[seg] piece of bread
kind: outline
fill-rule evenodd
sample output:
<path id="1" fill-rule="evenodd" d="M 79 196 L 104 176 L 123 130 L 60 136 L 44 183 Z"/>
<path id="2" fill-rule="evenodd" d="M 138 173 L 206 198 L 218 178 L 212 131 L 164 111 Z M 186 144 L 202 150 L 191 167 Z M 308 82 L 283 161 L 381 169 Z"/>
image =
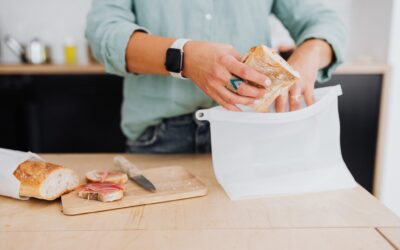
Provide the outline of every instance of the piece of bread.
<path id="1" fill-rule="evenodd" d="M 243 61 L 246 64 L 269 77 L 271 84 L 270 86 L 262 86 L 253 82 L 247 82 L 256 87 L 266 89 L 266 93 L 263 98 L 256 100 L 256 102 L 249 106 L 257 112 L 268 112 L 269 107 L 282 92 L 288 90 L 296 81 L 300 79 L 300 74 L 291 67 L 278 53 L 264 45 L 260 45 L 250 49 Z M 228 86 L 231 90 L 235 90 L 230 87 Z"/>
<path id="2" fill-rule="evenodd" d="M 20 164 L 13 174 L 20 182 L 20 188 L 19 192 L 20 196 L 31 197 L 47 200 L 52 200 L 56 199 L 62 195 L 75 189 L 79 184 L 79 179 L 76 173 L 71 169 L 58 165 L 41 161 L 33 161 L 29 160 Z"/>
<path id="3" fill-rule="evenodd" d="M 122 185 L 110 182 L 92 182 L 94 183 L 89 183 L 81 186 L 77 188 L 78 194 L 78 196 L 84 199 L 93 200 L 98 200 L 104 202 L 110 202 L 122 199 L 124 194 L 124 188 Z"/>
<path id="4" fill-rule="evenodd" d="M 111 182 L 119 184 L 124 184 L 127 182 L 128 178 L 126 173 L 124 173 L 116 171 L 107 171 L 93 170 L 91 171 L 86 173 L 86 178 L 88 182 Z"/>

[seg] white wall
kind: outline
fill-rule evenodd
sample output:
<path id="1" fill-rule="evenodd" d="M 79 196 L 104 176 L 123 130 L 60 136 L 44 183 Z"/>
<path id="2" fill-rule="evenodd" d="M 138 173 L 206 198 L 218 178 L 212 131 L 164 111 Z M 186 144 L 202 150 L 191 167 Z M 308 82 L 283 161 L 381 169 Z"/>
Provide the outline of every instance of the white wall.
<path id="1" fill-rule="evenodd" d="M 91 0 L 0 0 L 0 40 L 6 34 L 11 35 L 24 42 L 27 42 L 36 37 L 40 38 L 46 42 L 51 46 L 53 54 L 57 63 L 62 63 L 63 59 L 63 54 L 62 49 L 63 43 L 67 37 L 73 37 L 78 43 L 80 50 L 80 62 L 86 62 L 84 33 L 85 19 L 86 14 L 90 7 Z M 385 62 L 387 59 L 387 54 L 391 4 L 392 0 L 385 0 L 381 1 L 375 0 L 321 0 L 337 11 L 347 25 L 349 32 L 349 43 L 347 56 L 348 60 L 355 60 L 361 58 L 370 58 L 375 61 L 381 61 Z M 0 47 L 0 61 L 5 62 L 16 62 L 17 58 L 2 44 Z M 275 33 L 284 37 L 286 33 L 281 31 L 277 28 Z M 279 38 L 273 40 L 285 40 Z"/>
<path id="2" fill-rule="evenodd" d="M 320 0 L 336 11 L 346 25 L 348 32 L 348 45 L 346 49 L 346 61 L 365 61 L 386 62 L 388 58 L 388 39 L 390 31 L 391 14 L 392 0 L 385 0 L 381 1 L 373 0 Z M 273 20 L 273 45 L 280 43 L 290 43 L 290 39 L 287 32 L 283 31 L 283 27 L 280 23 Z"/>
<path id="3" fill-rule="evenodd" d="M 25 43 L 34 38 L 38 38 L 50 45 L 52 54 L 56 63 L 63 63 L 64 58 L 63 53 L 63 44 L 66 38 L 73 37 L 78 45 L 79 60 L 82 64 L 86 62 L 86 49 L 84 36 L 84 32 L 86 13 L 90 8 L 91 0 L 0 0 L 0 37 L 1 41 L 0 54 L 0 61 L 9 63 L 18 62 L 18 58 L 12 54 L 8 48 L 6 48 L 3 42 L 4 35 L 8 34 Z"/>
<path id="4" fill-rule="evenodd" d="M 351 0 L 351 11 L 349 14 L 351 18 L 349 33 L 350 44 L 349 45 L 349 57 L 356 59 L 364 54 L 370 56 L 374 61 L 386 62 L 388 59 L 388 48 L 389 44 L 390 28 L 392 8 L 392 0 Z"/>
<path id="5" fill-rule="evenodd" d="M 382 202 L 400 216 L 400 0 L 394 0 L 392 17 L 391 34 L 389 41 L 389 47 L 390 53 L 388 57 L 388 61 L 391 67 L 389 78 L 385 90 L 385 96 L 384 103 L 385 111 L 382 115 L 382 125 L 384 125 L 380 137 L 380 156 L 377 163 L 380 167 L 380 171 L 377 176 L 376 181 L 381 186 L 376 190 L 378 196 Z"/>

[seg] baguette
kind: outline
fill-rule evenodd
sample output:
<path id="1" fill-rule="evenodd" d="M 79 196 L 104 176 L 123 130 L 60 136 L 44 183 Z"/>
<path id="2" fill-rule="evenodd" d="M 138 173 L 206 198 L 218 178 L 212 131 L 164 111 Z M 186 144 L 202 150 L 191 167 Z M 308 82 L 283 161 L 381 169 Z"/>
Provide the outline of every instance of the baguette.
<path id="1" fill-rule="evenodd" d="M 267 86 L 262 86 L 256 83 L 249 81 L 249 84 L 259 88 L 266 88 L 266 93 L 264 97 L 257 100 L 250 107 L 257 112 L 268 112 L 269 107 L 279 95 L 290 88 L 296 81 L 300 79 L 300 74 L 296 71 L 276 52 L 264 45 L 260 45 L 250 49 L 243 61 L 246 64 L 250 66 L 259 72 L 265 74 L 271 81 L 271 85 Z M 237 86 L 232 86 L 232 80 L 230 85 L 228 83 L 228 88 L 236 92 L 237 90 Z"/>
<path id="2" fill-rule="evenodd" d="M 58 165 L 40 161 L 35 161 L 27 160 L 19 165 L 13 174 L 20 182 L 20 187 L 19 192 L 20 196 L 31 197 L 47 200 L 52 200 L 56 199 L 62 195 L 75 189 L 79 184 L 79 179 L 76 173 L 71 169 Z"/>

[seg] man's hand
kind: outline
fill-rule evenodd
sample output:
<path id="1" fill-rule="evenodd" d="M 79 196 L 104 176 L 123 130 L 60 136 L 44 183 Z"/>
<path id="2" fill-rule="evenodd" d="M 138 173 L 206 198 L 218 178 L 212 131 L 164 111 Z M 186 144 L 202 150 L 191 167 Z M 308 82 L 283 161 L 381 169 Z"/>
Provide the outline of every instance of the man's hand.
<path id="1" fill-rule="evenodd" d="M 258 72 L 249 66 L 241 62 L 241 55 L 231 45 L 215 43 L 190 41 L 186 44 L 184 50 L 185 55 L 183 75 L 189 78 L 201 89 L 223 107 L 229 110 L 236 111 L 241 111 L 235 104 L 240 104 L 247 105 L 252 104 L 255 100 L 264 96 L 265 90 L 254 87 L 246 83 L 242 83 L 239 88 L 237 94 L 230 91 L 225 86 L 234 75 L 242 79 L 251 81 L 259 84 L 263 86 L 270 84 L 270 79 L 266 76 Z"/>
<path id="2" fill-rule="evenodd" d="M 275 108 L 276 112 L 285 112 L 288 101 L 290 111 L 294 111 L 300 109 L 301 98 L 303 97 L 307 106 L 314 104 L 314 95 L 313 97 L 315 83 L 317 75 L 319 69 L 323 68 L 329 65 L 332 61 L 333 54 L 332 49 L 328 43 L 322 40 L 312 39 L 305 42 L 297 48 L 288 60 L 288 63 L 301 74 L 301 79 L 292 86 L 288 92 L 283 94 L 276 99 L 275 104 Z"/>

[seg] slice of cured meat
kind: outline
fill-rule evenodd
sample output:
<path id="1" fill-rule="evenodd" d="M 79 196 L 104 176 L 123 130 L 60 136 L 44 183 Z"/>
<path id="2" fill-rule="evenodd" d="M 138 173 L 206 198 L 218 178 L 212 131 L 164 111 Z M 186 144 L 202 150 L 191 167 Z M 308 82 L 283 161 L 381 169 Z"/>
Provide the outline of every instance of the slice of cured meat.
<path id="1" fill-rule="evenodd" d="M 88 182 L 111 182 L 119 184 L 124 184 L 126 183 L 128 179 L 127 174 L 121 172 L 115 171 L 96 170 L 92 170 L 92 171 L 86 173 L 86 178 Z"/>
<path id="2" fill-rule="evenodd" d="M 79 197 L 90 200 L 98 200 L 104 202 L 109 202 L 117 200 L 122 199 L 123 195 L 124 188 L 122 185 L 110 182 L 98 182 L 94 183 L 90 183 L 82 185 L 77 188 L 78 194 Z"/>

